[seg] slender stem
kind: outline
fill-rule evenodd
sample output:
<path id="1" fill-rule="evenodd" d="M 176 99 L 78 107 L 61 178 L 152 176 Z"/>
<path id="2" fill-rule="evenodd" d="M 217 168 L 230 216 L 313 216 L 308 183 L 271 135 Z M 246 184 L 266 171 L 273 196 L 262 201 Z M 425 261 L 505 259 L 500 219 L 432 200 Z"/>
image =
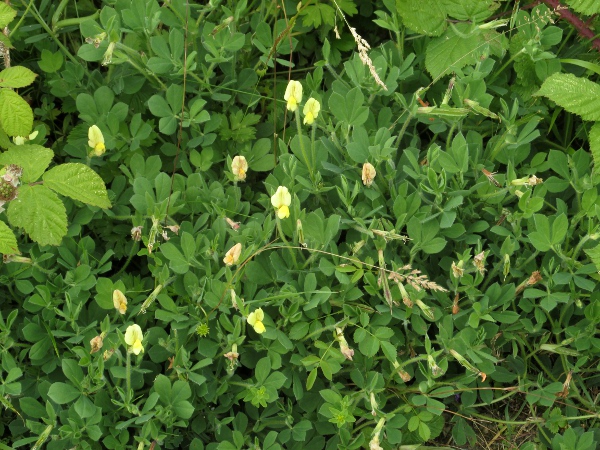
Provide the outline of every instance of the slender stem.
<path id="1" fill-rule="evenodd" d="M 298 137 L 300 144 L 301 151 L 308 169 L 311 180 L 314 186 L 315 183 L 315 176 L 314 171 L 312 167 L 312 163 L 309 159 L 305 148 L 302 130 L 302 126 L 299 108 L 296 108 L 295 115 L 298 133 Z"/>
<path id="2" fill-rule="evenodd" d="M 128 348 L 127 350 L 126 361 L 126 402 L 128 405 L 131 399 L 131 353 Z"/>
<path id="3" fill-rule="evenodd" d="M 295 270 L 298 266 L 294 251 L 287 240 L 281 226 L 281 220 L 277 215 L 276 220 L 276 225 L 281 239 L 289 251 L 293 261 L 294 266 Z"/>

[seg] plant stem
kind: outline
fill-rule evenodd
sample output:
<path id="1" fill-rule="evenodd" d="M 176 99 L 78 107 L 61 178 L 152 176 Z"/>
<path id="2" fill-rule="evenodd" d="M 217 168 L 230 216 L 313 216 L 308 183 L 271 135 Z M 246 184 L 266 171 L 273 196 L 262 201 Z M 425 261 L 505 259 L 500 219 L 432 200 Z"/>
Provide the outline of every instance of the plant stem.
<path id="1" fill-rule="evenodd" d="M 286 238 L 281 226 L 281 220 L 277 215 L 276 219 L 276 223 L 277 229 L 281 239 L 289 251 L 293 261 L 294 267 L 296 270 L 298 267 L 297 262 L 294 251 L 293 250 Z"/>
<path id="2" fill-rule="evenodd" d="M 131 400 L 131 353 L 128 348 L 127 352 L 126 361 L 126 402 L 128 405 Z"/>
<path id="3" fill-rule="evenodd" d="M 299 108 L 296 108 L 295 113 L 296 122 L 297 126 L 298 134 L 297 134 L 300 144 L 301 151 L 306 163 L 313 186 L 315 185 L 315 176 L 314 171 L 312 167 L 312 163 L 309 159 L 305 148 L 302 130 L 302 126 Z"/>

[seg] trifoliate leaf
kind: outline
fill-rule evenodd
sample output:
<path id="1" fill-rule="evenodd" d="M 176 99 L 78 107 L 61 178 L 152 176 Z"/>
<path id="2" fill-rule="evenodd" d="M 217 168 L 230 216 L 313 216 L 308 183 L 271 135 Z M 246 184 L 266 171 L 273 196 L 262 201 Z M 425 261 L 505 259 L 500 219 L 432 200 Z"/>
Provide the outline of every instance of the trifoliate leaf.
<path id="1" fill-rule="evenodd" d="M 16 254 L 20 254 L 18 247 L 16 238 L 12 230 L 2 221 L 0 221 L 0 253 L 7 255 Z"/>
<path id="2" fill-rule="evenodd" d="M 23 228 L 33 240 L 42 245 L 59 245 L 67 232 L 67 218 L 65 206 L 55 193 L 43 185 L 24 185 L 19 188 L 18 197 L 10 202 L 7 212 L 9 221 L 13 226 Z"/>
<path id="3" fill-rule="evenodd" d="M 5 69 L 0 72 L 0 87 L 9 88 L 20 88 L 25 87 L 33 83 L 37 75 L 29 69 L 25 67 L 21 66 L 13 66 Z"/>
<path id="4" fill-rule="evenodd" d="M 94 171 L 86 165 L 78 163 L 68 163 L 54 167 L 44 174 L 43 179 L 45 185 L 56 192 L 87 204 L 104 208 L 110 208 L 111 204 L 108 198 L 106 187 L 101 177 Z"/>
<path id="5" fill-rule="evenodd" d="M 28 103 L 17 93 L 9 89 L 0 89 L 0 124 L 6 133 L 10 136 L 26 136 L 30 134 L 33 124 L 33 113 Z"/>
<path id="6" fill-rule="evenodd" d="M 556 103 L 567 111 L 581 116 L 585 120 L 589 120 L 600 121 L 600 103 L 597 101 L 600 96 L 600 85 L 584 78 L 580 78 L 570 74 L 555 73 L 546 79 L 538 92 L 533 95 L 540 96 L 545 96 Z"/>
<path id="7" fill-rule="evenodd" d="M 33 144 L 34 145 L 26 145 L 14 146 L 4 153 L 0 154 L 0 165 L 14 164 L 20 166 L 23 170 L 23 174 L 21 179 L 23 183 L 29 183 L 37 181 L 47 168 L 51 161 L 54 155 L 52 150 L 42 146 Z"/>

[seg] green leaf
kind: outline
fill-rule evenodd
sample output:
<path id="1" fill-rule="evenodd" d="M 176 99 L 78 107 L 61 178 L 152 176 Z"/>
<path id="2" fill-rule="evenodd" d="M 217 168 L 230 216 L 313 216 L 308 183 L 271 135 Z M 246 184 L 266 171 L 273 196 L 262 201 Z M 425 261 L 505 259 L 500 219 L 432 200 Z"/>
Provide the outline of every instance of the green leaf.
<path id="1" fill-rule="evenodd" d="M 547 251 L 551 248 L 552 244 L 550 228 L 549 221 L 547 217 L 543 215 L 539 214 L 534 214 L 535 229 L 536 231 L 529 233 L 528 236 L 533 246 L 538 250 L 543 252 Z"/>
<path id="2" fill-rule="evenodd" d="M 591 120 L 596 121 L 600 120 L 600 104 L 597 99 L 600 98 L 600 85 L 584 78 L 580 78 L 570 74 L 555 73 L 546 79 L 538 92 L 533 95 L 539 96 L 545 96 L 562 107 L 567 111 L 581 116 L 585 120 Z"/>
<path id="3" fill-rule="evenodd" d="M 37 75 L 29 69 L 25 67 L 21 66 L 13 66 L 5 69 L 0 72 L 0 87 L 7 88 L 20 88 L 25 87 L 33 83 Z"/>
<path id="4" fill-rule="evenodd" d="M 347 125 L 356 127 L 365 123 L 368 118 L 369 110 L 367 107 L 363 106 L 364 96 L 359 88 L 353 88 L 346 93 L 345 97 L 336 92 L 332 94 L 328 102 L 328 105 L 332 114 L 339 120 L 347 123 Z"/>
<path id="5" fill-rule="evenodd" d="M 594 163 L 594 172 L 597 173 L 600 169 L 600 123 L 595 123 L 591 128 L 589 134 L 589 140 L 590 150 Z"/>
<path id="6" fill-rule="evenodd" d="M 600 3 L 596 0 L 567 0 L 566 3 L 574 10 L 580 13 L 587 15 L 591 15 L 595 14 L 600 13 Z"/>
<path id="7" fill-rule="evenodd" d="M 396 6 L 398 13 L 401 17 L 406 27 L 418 33 L 430 36 L 439 36 L 446 30 L 446 13 L 439 0 L 422 0 L 418 1 L 410 0 L 396 0 Z"/>
<path id="8" fill-rule="evenodd" d="M 16 238 L 12 230 L 2 221 L 0 221 L 0 253 L 5 255 L 20 254 L 17 243 Z"/>
<path id="9" fill-rule="evenodd" d="M 435 79 L 471 64 L 475 64 L 480 61 L 480 57 L 485 54 L 488 48 L 487 42 L 493 38 L 486 40 L 482 34 L 469 34 L 469 25 L 465 24 L 456 24 L 455 29 L 462 34 L 457 34 L 453 29 L 449 29 L 441 36 L 435 39 L 427 46 L 425 63 L 427 69 L 433 77 Z"/>
<path id="10" fill-rule="evenodd" d="M 56 382 L 51 385 L 48 391 L 48 397 L 58 404 L 60 405 L 72 402 L 74 400 L 80 396 L 81 392 L 70 384 L 61 382 Z"/>
<path id="11" fill-rule="evenodd" d="M 41 53 L 41 60 L 37 62 L 41 70 L 47 73 L 54 73 L 58 71 L 62 66 L 64 62 L 64 57 L 62 52 L 58 51 L 54 53 L 44 48 Z"/>
<path id="12" fill-rule="evenodd" d="M 56 192 L 87 204 L 105 209 L 111 207 L 104 182 L 98 174 L 86 165 L 79 163 L 68 163 L 54 167 L 44 174 L 43 178 L 45 185 Z"/>
<path id="13" fill-rule="evenodd" d="M 2 89 L 0 92 L 0 124 L 6 133 L 10 136 L 26 136 L 30 134 L 33 124 L 33 113 L 29 105 L 19 94 L 9 89 Z"/>
<path id="14" fill-rule="evenodd" d="M 23 228 L 33 240 L 42 245 L 59 245 L 67 232 L 67 217 L 64 205 L 55 193 L 43 185 L 24 185 L 19 188 L 19 194 L 17 198 L 10 202 L 7 213 L 10 223 L 14 226 Z"/>
<path id="15" fill-rule="evenodd" d="M 0 154 L 0 165 L 14 164 L 20 166 L 23 170 L 23 174 L 21 179 L 23 183 L 31 183 L 37 181 L 47 168 L 51 161 L 54 155 L 52 150 L 39 145 L 27 145 L 14 146 L 7 151 Z"/>
<path id="16" fill-rule="evenodd" d="M 598 245 L 594 247 L 589 249 L 584 250 L 585 252 L 592 261 L 598 270 L 600 271 L 600 245 Z"/>
<path id="17" fill-rule="evenodd" d="M 17 14 L 17 11 L 12 8 L 6 3 L 0 3 L 0 28 L 6 27 L 9 23 L 13 21 Z"/>

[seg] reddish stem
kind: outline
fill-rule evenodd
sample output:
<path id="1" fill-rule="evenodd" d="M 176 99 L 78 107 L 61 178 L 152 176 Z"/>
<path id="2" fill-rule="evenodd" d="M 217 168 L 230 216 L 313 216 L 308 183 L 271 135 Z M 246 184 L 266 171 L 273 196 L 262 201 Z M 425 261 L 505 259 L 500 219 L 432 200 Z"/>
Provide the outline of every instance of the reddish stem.
<path id="1" fill-rule="evenodd" d="M 574 26 L 582 37 L 591 41 L 592 41 L 592 47 L 600 52 L 600 39 L 595 39 L 595 34 L 576 14 L 572 12 L 565 6 L 561 4 L 559 0 L 541 0 L 547 5 L 552 8 L 555 12 Z"/>

